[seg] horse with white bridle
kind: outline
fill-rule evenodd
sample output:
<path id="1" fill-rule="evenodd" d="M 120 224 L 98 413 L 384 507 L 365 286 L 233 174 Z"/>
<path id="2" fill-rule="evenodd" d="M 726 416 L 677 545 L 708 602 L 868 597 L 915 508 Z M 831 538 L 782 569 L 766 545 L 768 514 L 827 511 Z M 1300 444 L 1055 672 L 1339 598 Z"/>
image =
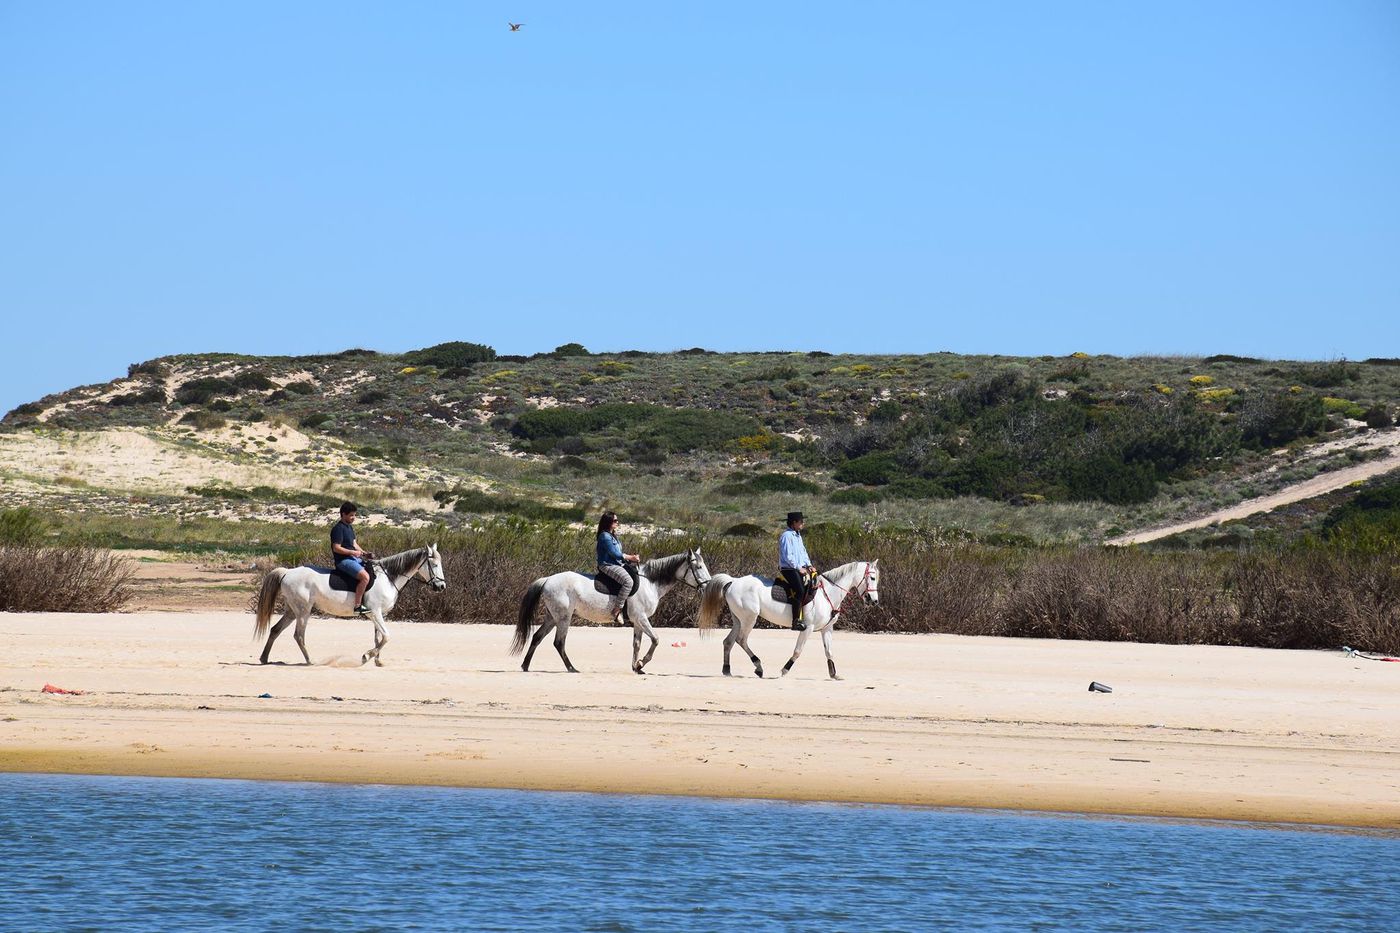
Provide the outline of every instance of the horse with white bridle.
<path id="1" fill-rule="evenodd" d="M 510 654 L 517 654 L 530 643 L 521 668 L 527 672 L 535 651 L 547 633 L 555 629 L 554 645 L 569 672 L 578 673 L 565 652 L 565 642 L 570 623 L 575 615 L 594 622 L 611 623 L 610 596 L 595 591 L 595 575 L 571 571 L 565 571 L 534 580 L 523 596 Z M 650 623 L 660 600 L 679 583 L 698 590 L 711 578 L 700 551 L 697 547 L 683 553 L 644 562 L 638 566 L 638 585 L 625 604 L 634 630 L 632 669 L 640 675 L 654 654 L 659 641 Z M 531 640 L 530 635 L 533 617 L 542 602 L 546 616 Z M 639 658 L 641 639 L 644 633 L 652 642 L 645 656 Z"/>
<path id="2" fill-rule="evenodd" d="M 713 628 L 723 608 L 727 606 L 735 620 L 724 642 L 723 675 L 731 676 L 730 654 L 734 643 L 739 644 L 752 660 L 757 677 L 764 677 L 761 661 L 748 645 L 748 638 L 759 617 L 785 628 L 791 624 L 792 612 L 791 604 L 774 600 L 771 593 L 775 578 L 753 575 L 737 578 L 717 573 L 702 589 L 698 627 L 703 631 Z M 785 676 L 800 655 L 810 634 L 816 630 L 821 633 L 831 679 L 839 680 L 832 655 L 831 643 L 834 625 L 850 597 L 862 598 L 872 603 L 878 602 L 879 567 L 878 560 L 851 562 L 818 575 L 815 585 L 815 594 L 803 613 L 807 627 L 798 634 L 793 654 L 781 671 Z"/>
<path id="3" fill-rule="evenodd" d="M 293 622 L 297 622 L 294 637 L 308 665 L 312 664 L 304 642 L 306 624 L 313 609 L 335 616 L 349 617 L 354 615 L 354 588 L 347 590 L 332 589 L 330 582 L 333 574 L 312 567 L 278 568 L 270 572 L 264 580 L 257 597 L 255 639 L 267 632 L 277 598 L 281 596 L 286 611 L 273 628 L 259 661 L 266 665 L 275 639 Z M 384 618 L 393 608 L 404 587 L 414 578 L 422 579 L 439 592 L 447 588 L 440 555 L 435 545 L 406 551 L 373 561 L 379 574 L 376 584 L 366 591 L 363 601 L 375 628 L 375 645 L 362 655 L 361 665 L 372 659 L 377 666 L 381 666 L 380 653 L 388 639 Z"/>

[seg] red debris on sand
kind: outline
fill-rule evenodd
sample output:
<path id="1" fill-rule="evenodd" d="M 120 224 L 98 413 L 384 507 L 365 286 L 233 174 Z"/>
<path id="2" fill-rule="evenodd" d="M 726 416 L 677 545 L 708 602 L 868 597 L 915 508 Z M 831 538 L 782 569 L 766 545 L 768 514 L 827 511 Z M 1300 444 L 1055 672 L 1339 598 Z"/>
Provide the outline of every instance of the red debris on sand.
<path id="1" fill-rule="evenodd" d="M 41 692 L 51 694 L 74 695 L 82 695 L 86 692 L 82 690 L 72 690 L 63 688 L 50 684 L 46 683 L 43 687 Z"/>

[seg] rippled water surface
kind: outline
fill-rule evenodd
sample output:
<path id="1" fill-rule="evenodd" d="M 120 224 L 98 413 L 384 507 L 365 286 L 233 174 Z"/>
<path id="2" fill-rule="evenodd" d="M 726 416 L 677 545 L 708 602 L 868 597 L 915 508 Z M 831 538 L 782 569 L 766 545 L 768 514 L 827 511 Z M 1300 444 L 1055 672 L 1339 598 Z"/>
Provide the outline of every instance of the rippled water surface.
<path id="1" fill-rule="evenodd" d="M 1400 871 L 1400 836 L 1246 826 L 901 808 L 422 788 L 0 774 L 0 929 L 291 929 L 708 930 L 1140 929 L 1398 929 L 1390 895 Z"/>

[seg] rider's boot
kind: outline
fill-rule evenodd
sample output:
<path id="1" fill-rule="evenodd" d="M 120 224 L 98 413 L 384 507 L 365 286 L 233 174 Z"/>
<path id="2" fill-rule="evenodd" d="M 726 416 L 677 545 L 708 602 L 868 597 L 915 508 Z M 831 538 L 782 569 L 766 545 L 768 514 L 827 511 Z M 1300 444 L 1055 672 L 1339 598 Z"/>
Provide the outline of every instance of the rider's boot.
<path id="1" fill-rule="evenodd" d="M 791 628 L 795 631 L 802 631 L 806 630 L 807 626 L 803 618 L 804 614 L 803 607 L 799 602 L 795 602 L 793 612 L 793 620 Z"/>

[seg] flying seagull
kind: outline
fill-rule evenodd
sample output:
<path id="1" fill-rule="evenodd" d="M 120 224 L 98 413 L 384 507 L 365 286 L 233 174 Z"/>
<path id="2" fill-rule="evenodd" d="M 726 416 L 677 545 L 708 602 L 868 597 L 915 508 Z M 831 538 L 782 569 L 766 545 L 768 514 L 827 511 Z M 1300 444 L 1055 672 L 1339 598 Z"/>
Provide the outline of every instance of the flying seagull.
<path id="1" fill-rule="evenodd" d="M 524 24 L 522 23 L 516 23 L 508 22 L 508 25 L 511 32 L 518 32 Z"/>

